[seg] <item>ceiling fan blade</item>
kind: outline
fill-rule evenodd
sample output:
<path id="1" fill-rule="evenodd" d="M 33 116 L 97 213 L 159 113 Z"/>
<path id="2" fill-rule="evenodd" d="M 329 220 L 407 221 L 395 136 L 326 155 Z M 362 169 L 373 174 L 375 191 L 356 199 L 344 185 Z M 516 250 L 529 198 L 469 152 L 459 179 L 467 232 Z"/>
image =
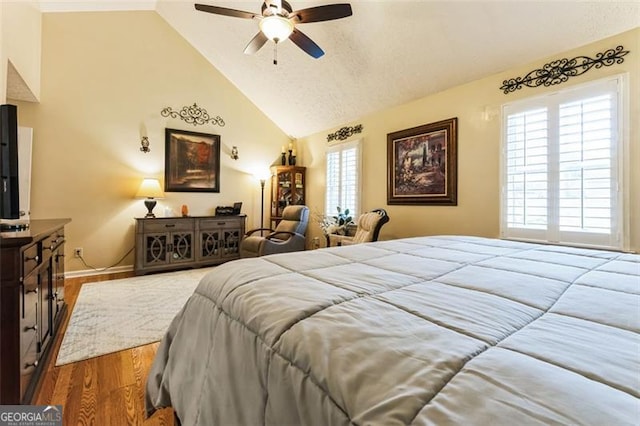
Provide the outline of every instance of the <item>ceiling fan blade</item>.
<path id="1" fill-rule="evenodd" d="M 309 55 L 317 59 L 324 55 L 324 51 L 314 42 L 307 36 L 296 28 L 295 27 L 293 31 L 289 38 L 290 40 Z"/>
<path id="2" fill-rule="evenodd" d="M 289 16 L 295 18 L 297 23 L 308 23 L 325 21 L 343 18 L 352 15 L 352 10 L 350 4 L 332 4 L 330 5 L 326 5 L 308 8 L 292 12 Z"/>
<path id="3" fill-rule="evenodd" d="M 245 54 L 253 54 L 257 52 L 268 40 L 268 39 L 261 31 L 249 42 L 244 51 Z"/>
<path id="4" fill-rule="evenodd" d="M 262 16 L 255 13 L 249 12 L 233 9 L 201 4 L 195 4 L 195 9 L 201 11 L 221 15 L 233 17 L 249 19 L 253 19 Z"/>

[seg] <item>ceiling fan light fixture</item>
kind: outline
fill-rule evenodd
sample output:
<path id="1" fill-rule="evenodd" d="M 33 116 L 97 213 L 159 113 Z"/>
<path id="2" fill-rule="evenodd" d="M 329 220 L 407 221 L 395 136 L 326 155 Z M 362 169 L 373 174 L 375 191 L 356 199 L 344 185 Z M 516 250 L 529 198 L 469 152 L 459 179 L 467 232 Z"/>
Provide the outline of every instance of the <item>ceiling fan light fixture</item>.
<path id="1" fill-rule="evenodd" d="M 287 0 L 263 0 L 260 13 L 255 13 L 222 7 L 203 4 L 195 4 L 195 9 L 203 12 L 244 19 L 259 20 L 260 31 L 254 37 L 245 48 L 244 54 L 254 54 L 270 40 L 274 42 L 274 63 L 277 63 L 276 53 L 278 43 L 287 39 L 313 58 L 317 59 L 324 55 L 324 51 L 312 40 L 297 28 L 297 24 L 303 24 L 328 21 L 349 17 L 353 14 L 351 5 L 347 3 L 330 4 L 310 7 L 298 10 L 294 10 Z"/>
<path id="2" fill-rule="evenodd" d="M 287 39 L 291 34 L 293 32 L 294 26 L 290 20 L 278 15 L 264 17 L 259 23 L 260 29 L 269 40 L 277 42 L 280 42 Z"/>

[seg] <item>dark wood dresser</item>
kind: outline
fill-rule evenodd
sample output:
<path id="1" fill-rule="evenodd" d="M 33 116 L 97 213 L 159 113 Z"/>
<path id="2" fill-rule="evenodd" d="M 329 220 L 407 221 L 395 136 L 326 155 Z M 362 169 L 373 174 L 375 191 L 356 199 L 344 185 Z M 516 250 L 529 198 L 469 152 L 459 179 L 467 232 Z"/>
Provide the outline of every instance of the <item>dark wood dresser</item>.
<path id="1" fill-rule="evenodd" d="M 50 220 L 31 220 L 28 230 L 13 232 L 0 232 L 0 405 L 30 404 L 55 336 L 66 310 L 64 299 L 64 227 L 71 219 L 52 219 Z"/>

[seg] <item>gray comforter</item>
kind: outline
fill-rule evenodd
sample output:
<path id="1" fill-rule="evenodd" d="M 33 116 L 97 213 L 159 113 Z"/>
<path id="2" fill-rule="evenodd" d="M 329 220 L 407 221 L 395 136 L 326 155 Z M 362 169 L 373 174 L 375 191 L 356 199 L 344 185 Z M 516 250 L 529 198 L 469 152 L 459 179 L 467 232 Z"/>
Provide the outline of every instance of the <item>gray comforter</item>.
<path id="1" fill-rule="evenodd" d="M 147 382 L 147 412 L 150 416 L 159 407 L 172 406 L 184 425 L 447 425 L 549 424 L 640 425 L 640 255 L 540 245 L 470 237 L 443 236 L 414 238 L 233 261 L 209 272 L 172 324 L 160 346 Z"/>

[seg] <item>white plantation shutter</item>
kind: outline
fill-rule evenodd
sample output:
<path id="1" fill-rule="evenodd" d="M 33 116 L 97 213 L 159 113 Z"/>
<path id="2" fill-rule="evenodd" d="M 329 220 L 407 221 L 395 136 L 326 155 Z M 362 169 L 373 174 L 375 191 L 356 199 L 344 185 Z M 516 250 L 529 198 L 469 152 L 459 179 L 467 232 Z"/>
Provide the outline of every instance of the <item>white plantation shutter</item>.
<path id="1" fill-rule="evenodd" d="M 623 248 L 622 191 L 621 155 L 622 149 L 621 127 L 622 77 L 615 77 L 539 98 L 517 102 L 504 107 L 502 226 L 502 237 L 525 239 L 548 242 L 615 248 Z"/>
<path id="2" fill-rule="evenodd" d="M 614 98 L 611 93 L 560 105 L 559 116 L 559 217 L 560 231 L 586 231 L 605 234 L 612 231 L 612 208 L 615 198 L 612 175 L 615 170 L 615 150 L 613 144 L 614 124 L 612 118 L 612 106 Z"/>
<path id="3" fill-rule="evenodd" d="M 328 148 L 326 156 L 327 161 L 325 214 L 329 216 L 334 216 L 337 212 L 337 206 L 343 210 L 349 208 L 351 217 L 355 217 L 359 214 L 360 204 L 360 140 L 334 145 Z"/>
<path id="4" fill-rule="evenodd" d="M 532 229 L 546 229 L 547 225 L 548 185 L 548 166 L 547 161 L 548 147 L 547 109 L 535 109 L 511 115 L 507 119 L 507 220 L 509 228 L 518 227 Z"/>
<path id="5" fill-rule="evenodd" d="M 340 151 L 334 151 L 332 152 L 327 152 L 326 183 L 326 189 L 325 212 L 326 215 L 333 215 L 336 211 L 336 206 L 340 205 L 341 182 L 340 165 Z"/>

